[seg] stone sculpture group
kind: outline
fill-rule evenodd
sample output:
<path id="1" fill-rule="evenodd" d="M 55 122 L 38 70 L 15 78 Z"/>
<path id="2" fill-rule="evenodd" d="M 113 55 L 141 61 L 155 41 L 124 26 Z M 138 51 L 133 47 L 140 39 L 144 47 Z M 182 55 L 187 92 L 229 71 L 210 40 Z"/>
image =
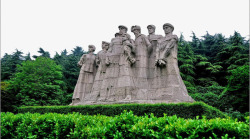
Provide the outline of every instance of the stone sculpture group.
<path id="1" fill-rule="evenodd" d="M 111 41 L 110 43 L 105 41 L 102 42 L 102 50 L 95 55 L 94 56 L 95 46 L 90 44 L 88 53 L 83 55 L 78 63 L 81 68 L 78 80 L 74 91 L 71 105 L 98 104 L 127 103 L 166 103 L 189 102 L 195 101 L 189 96 L 179 72 L 177 56 L 178 44 L 177 46 L 178 37 L 172 34 L 174 26 L 168 23 L 163 25 L 163 29 L 165 33 L 165 36 L 159 35 L 155 35 L 155 31 L 156 27 L 153 25 L 148 25 L 147 27 L 149 34 L 148 36 L 141 34 L 141 28 L 137 25 L 131 27 L 131 32 L 133 32 L 135 36 L 135 40 L 131 39 L 130 35 L 127 33 L 128 29 L 126 26 L 121 25 L 118 27 L 119 31 Z"/>

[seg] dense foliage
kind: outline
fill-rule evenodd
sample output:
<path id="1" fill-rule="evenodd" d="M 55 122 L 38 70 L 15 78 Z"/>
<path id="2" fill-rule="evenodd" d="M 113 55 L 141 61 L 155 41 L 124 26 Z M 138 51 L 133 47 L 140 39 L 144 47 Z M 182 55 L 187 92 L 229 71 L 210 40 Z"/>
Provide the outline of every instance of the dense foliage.
<path id="1" fill-rule="evenodd" d="M 28 113 L 22 114 L 2 113 L 1 120 L 1 138 L 5 139 L 14 138 L 118 138 L 168 138 L 190 138 L 194 139 L 203 138 L 249 138 L 249 128 L 248 124 L 249 120 L 249 115 L 244 122 L 237 122 L 236 120 L 220 118 L 212 119 L 207 119 L 204 117 L 201 119 L 186 119 L 180 118 L 175 115 L 171 116 L 164 115 L 163 117 L 156 117 L 152 114 L 143 116 L 135 116 L 132 111 L 128 112 L 124 111 L 122 114 L 111 117 L 100 115 L 88 116 L 90 115 L 82 115 L 78 113 L 68 114 L 58 114 L 54 113 L 42 114 L 35 113 L 35 114 Z"/>
<path id="2" fill-rule="evenodd" d="M 200 39 L 196 37 L 195 33 L 192 34 L 192 41 L 190 42 L 185 41 L 183 36 L 181 34 L 179 41 L 178 63 L 182 77 L 190 95 L 197 101 L 202 101 L 223 111 L 233 110 L 234 112 L 237 111 L 244 113 L 249 111 L 249 84 L 249 40 L 246 41 L 238 32 L 234 32 L 234 35 L 226 38 L 221 34 L 212 35 L 208 33 Z"/>
<path id="3" fill-rule="evenodd" d="M 201 116 L 199 117 L 205 116 L 209 119 L 219 117 L 223 118 L 227 117 L 227 116 L 217 109 L 215 108 L 200 102 L 196 102 L 192 103 L 188 103 L 168 104 L 123 104 L 101 105 L 95 105 L 73 106 L 30 106 L 20 107 L 18 110 L 19 113 L 28 113 L 26 112 L 35 113 L 42 113 L 40 114 L 49 113 L 60 113 L 65 114 L 69 113 L 78 112 L 82 114 L 93 115 L 101 114 L 102 115 L 113 116 L 121 114 L 124 110 L 130 111 L 130 110 L 134 112 L 135 115 L 142 116 L 153 113 L 156 117 L 162 117 L 164 113 L 170 116 L 175 115 L 179 117 L 186 118 L 196 118 L 196 116 Z"/>
<path id="4" fill-rule="evenodd" d="M 182 77 L 190 95 L 197 101 L 202 101 L 223 111 L 231 110 L 234 112 L 239 112 L 243 113 L 249 111 L 249 105 L 248 101 L 249 95 L 248 91 L 250 86 L 248 85 L 249 79 L 249 42 L 236 31 L 231 37 L 227 38 L 221 34 L 212 35 L 207 32 L 201 39 L 196 36 L 195 33 L 192 33 L 192 41 L 185 41 L 184 37 L 180 34 L 178 48 L 178 62 L 181 74 Z M 48 52 L 41 48 L 39 50 L 40 56 L 33 55 L 34 60 L 31 59 L 30 54 L 23 56 L 22 52 L 17 50 L 12 54 L 5 54 L 1 60 L 1 84 L 5 84 L 3 88 L 1 86 L 2 97 L 6 103 L 2 103 L 2 111 L 13 111 L 15 107 L 31 105 L 65 105 L 70 104 L 73 92 L 79 73 L 79 68 L 77 67 L 77 63 L 81 56 L 81 55 L 85 53 L 81 47 L 77 46 L 68 54 L 67 50 L 63 50 L 60 54 L 58 53 L 52 58 Z M 31 68 L 34 67 L 39 66 L 38 60 L 42 57 L 49 61 L 48 65 L 42 68 Z M 53 74 L 49 73 L 47 76 L 47 70 L 54 69 L 58 69 Z M 35 85 L 38 79 L 39 78 L 39 85 Z M 26 68 L 30 68 L 30 70 L 26 72 Z M 40 78 L 38 74 L 43 75 L 44 76 Z M 46 91 L 52 89 L 51 91 L 46 93 Z M 63 95 L 63 98 L 59 97 Z"/>
<path id="5" fill-rule="evenodd" d="M 8 89 L 8 93 L 3 96 L 10 95 L 15 95 L 15 101 L 18 102 L 19 106 L 36 105 L 42 106 L 45 105 L 57 105 L 61 104 L 64 100 L 64 96 L 65 92 L 62 90 L 64 85 L 64 83 L 62 79 L 63 76 L 61 71 L 62 71 L 61 67 L 58 65 L 56 65 L 54 61 L 48 58 L 42 57 L 38 57 L 36 60 L 32 61 L 26 61 L 22 62 L 22 64 L 17 66 L 17 73 L 10 80 L 7 87 Z"/>

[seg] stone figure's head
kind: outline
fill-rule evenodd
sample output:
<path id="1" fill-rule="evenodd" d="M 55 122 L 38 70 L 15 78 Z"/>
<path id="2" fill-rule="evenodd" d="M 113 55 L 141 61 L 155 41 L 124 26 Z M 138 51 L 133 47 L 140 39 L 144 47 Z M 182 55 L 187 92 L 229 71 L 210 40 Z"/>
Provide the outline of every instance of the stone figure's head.
<path id="1" fill-rule="evenodd" d="M 118 27 L 120 32 L 118 33 L 123 34 L 127 33 L 127 29 L 128 30 L 126 26 L 122 25 L 121 25 L 119 26 Z"/>
<path id="2" fill-rule="evenodd" d="M 94 45 L 89 45 L 88 48 L 89 53 L 90 52 L 94 52 L 96 48 Z"/>
<path id="3" fill-rule="evenodd" d="M 169 23 L 165 23 L 163 26 L 163 29 L 166 35 L 167 34 L 172 33 L 174 29 L 174 26 Z"/>
<path id="4" fill-rule="evenodd" d="M 141 33 L 141 29 L 140 26 L 136 25 L 131 27 L 131 32 L 133 32 L 136 36 L 136 34 L 140 34 Z"/>
<path id="5" fill-rule="evenodd" d="M 119 33 L 115 33 L 115 37 L 118 37 L 122 34 Z"/>
<path id="6" fill-rule="evenodd" d="M 102 49 L 104 50 L 108 50 L 110 43 L 106 42 L 107 41 L 102 41 Z"/>
<path id="7" fill-rule="evenodd" d="M 153 25 L 148 25 L 147 27 L 149 35 L 150 34 L 154 34 L 155 32 L 155 28 L 157 28 Z"/>

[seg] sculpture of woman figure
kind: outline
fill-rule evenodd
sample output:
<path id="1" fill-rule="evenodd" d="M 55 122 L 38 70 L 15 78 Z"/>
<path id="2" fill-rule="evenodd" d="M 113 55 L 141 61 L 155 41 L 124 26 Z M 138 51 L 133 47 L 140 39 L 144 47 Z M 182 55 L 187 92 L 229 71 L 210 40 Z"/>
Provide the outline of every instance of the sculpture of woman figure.
<path id="1" fill-rule="evenodd" d="M 91 98 L 88 100 L 93 101 L 104 101 L 106 96 L 106 94 L 100 94 L 101 87 L 103 79 L 104 79 L 107 67 L 109 64 L 110 63 L 106 63 L 107 52 L 109 48 L 110 43 L 106 42 L 107 41 L 102 41 L 102 49 L 101 51 L 97 53 L 96 58 L 96 63 L 98 67 L 97 72 L 95 77 L 94 82 L 91 93 Z"/>
<path id="2" fill-rule="evenodd" d="M 165 33 L 165 37 L 161 38 L 158 43 L 156 50 L 156 65 L 153 82 L 152 86 L 156 91 L 153 99 L 158 100 L 161 102 L 192 102 L 193 100 L 188 94 L 187 90 L 180 75 L 177 56 L 178 49 L 177 41 L 178 43 L 178 38 L 177 36 L 172 34 L 172 33 L 174 29 L 173 25 L 167 23 L 163 25 L 163 28 Z"/>
<path id="3" fill-rule="evenodd" d="M 121 25 L 121 26 L 118 27 L 120 31 L 119 34 L 116 34 L 116 37 L 111 40 L 110 46 L 108 52 L 107 63 L 111 64 L 107 67 L 105 77 L 102 84 L 101 90 L 101 94 L 106 94 L 106 101 L 111 101 L 130 100 L 131 98 L 131 92 L 136 89 L 135 88 L 132 69 L 131 68 L 131 60 L 130 62 L 127 53 L 130 51 L 127 51 L 123 48 L 127 47 L 131 48 L 131 52 L 132 54 L 132 50 L 133 46 L 132 46 L 130 38 L 127 36 L 130 36 L 126 33 L 127 31 L 127 27 Z"/>
<path id="4" fill-rule="evenodd" d="M 152 47 L 151 48 L 153 49 L 149 50 L 148 70 L 148 79 L 149 83 L 151 83 L 153 79 L 154 75 L 154 73 L 153 75 L 155 67 L 156 55 L 156 50 L 158 42 L 158 40 L 159 40 L 164 36 L 160 35 L 156 35 L 155 32 L 156 27 L 153 25 L 148 25 L 147 27 L 149 35 L 147 36 L 149 41 L 150 41 Z"/>
<path id="5" fill-rule="evenodd" d="M 94 45 L 89 45 L 88 48 L 89 49 L 87 54 L 83 54 L 79 62 L 78 61 L 78 66 L 81 67 L 80 72 L 77 83 L 75 87 L 72 99 L 72 105 L 76 105 L 82 103 L 83 103 L 85 97 L 90 94 L 93 85 L 96 69 L 96 65 L 94 52 L 96 48 L 95 47 Z"/>
<path id="6" fill-rule="evenodd" d="M 135 36 L 135 50 L 136 60 L 134 72 L 136 77 L 136 86 L 140 89 L 149 89 L 148 86 L 149 88 L 148 79 L 147 81 L 148 75 L 147 76 L 148 72 L 148 53 L 151 48 L 151 44 L 148 39 L 144 34 L 141 34 L 141 30 L 140 26 L 136 25 L 131 27 L 131 32 L 133 32 Z"/>

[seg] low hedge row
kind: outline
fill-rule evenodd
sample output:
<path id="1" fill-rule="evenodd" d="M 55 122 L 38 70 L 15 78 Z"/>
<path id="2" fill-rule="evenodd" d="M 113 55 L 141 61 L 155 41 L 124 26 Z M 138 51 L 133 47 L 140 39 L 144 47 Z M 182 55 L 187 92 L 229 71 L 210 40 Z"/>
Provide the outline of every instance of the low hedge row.
<path id="1" fill-rule="evenodd" d="M 125 110 L 129 111 L 133 111 L 135 115 L 142 116 L 146 114 L 150 114 L 152 113 L 157 117 L 162 117 L 164 113 L 170 116 L 173 115 L 177 115 L 178 117 L 187 118 L 194 118 L 197 116 L 201 117 L 205 116 L 209 119 L 219 117 L 224 118 L 227 116 L 217 109 L 206 104 L 202 102 L 193 102 L 195 103 L 191 103 L 163 104 L 164 103 L 158 104 L 123 104 L 101 105 L 93 105 L 71 106 L 30 106 L 22 107 L 18 108 L 18 113 L 24 113 L 28 112 L 33 113 L 42 113 L 40 114 L 49 113 L 58 113 L 65 114 L 74 112 L 78 112 L 84 115 L 88 114 L 89 115 L 94 115 L 98 114 L 110 116 L 114 116 L 120 114 Z"/>
<path id="2" fill-rule="evenodd" d="M 247 122 L 249 122 L 249 116 L 246 122 L 238 122 L 229 118 L 223 119 L 219 118 L 213 119 L 207 119 L 204 117 L 201 119 L 189 119 L 179 118 L 176 116 L 171 116 L 155 117 L 152 113 L 151 115 L 139 116 L 134 115 L 132 111 L 128 112 L 124 111 L 121 115 L 117 115 L 113 117 L 110 117 L 102 115 L 96 115 L 92 116 L 86 115 L 82 115 L 78 113 L 68 114 L 59 114 L 55 113 L 41 114 L 36 113 L 34 114 L 28 113 L 15 115 L 12 113 L 2 113 L 1 118 L 1 136 L 3 139 L 16 138 L 88 138 L 158 138 L 176 138 L 180 139 L 185 138 L 193 138 L 191 139 L 200 138 L 248 138 L 249 134 L 249 127 Z"/>

